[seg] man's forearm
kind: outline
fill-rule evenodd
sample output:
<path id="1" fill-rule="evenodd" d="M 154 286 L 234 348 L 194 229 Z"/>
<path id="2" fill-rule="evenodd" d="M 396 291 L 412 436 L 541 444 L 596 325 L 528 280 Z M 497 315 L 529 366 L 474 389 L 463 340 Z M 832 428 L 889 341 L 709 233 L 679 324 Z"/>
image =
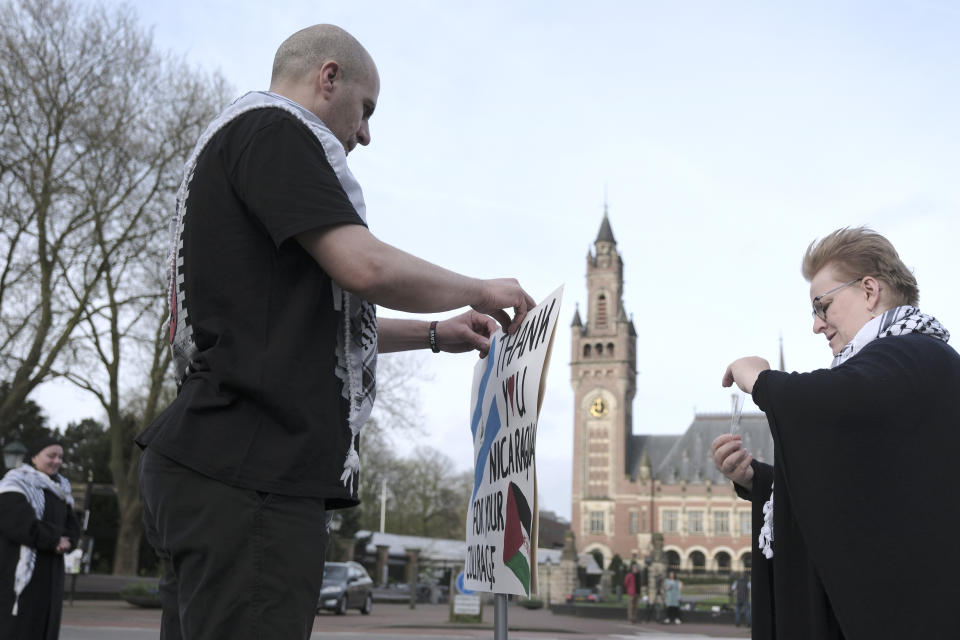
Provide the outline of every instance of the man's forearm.
<path id="1" fill-rule="evenodd" d="M 361 225 L 343 225 L 334 228 L 305 232 L 297 236 L 298 240 L 331 277 L 343 288 L 375 304 L 396 310 L 419 313 L 440 312 L 483 303 L 483 281 L 456 273 L 433 264 L 380 241 Z"/>
<path id="2" fill-rule="evenodd" d="M 380 353 L 387 353 L 425 348 L 429 348 L 429 322 L 412 319 L 378 318 L 378 348 Z"/>

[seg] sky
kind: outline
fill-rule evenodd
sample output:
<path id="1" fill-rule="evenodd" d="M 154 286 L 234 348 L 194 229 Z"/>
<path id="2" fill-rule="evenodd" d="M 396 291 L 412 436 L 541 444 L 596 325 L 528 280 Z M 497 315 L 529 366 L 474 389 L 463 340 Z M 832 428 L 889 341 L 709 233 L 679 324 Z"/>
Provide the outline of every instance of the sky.
<path id="1" fill-rule="evenodd" d="M 960 335 L 960 298 L 955 295 L 960 231 L 960 81 L 960 7 L 946 2 L 889 1 L 777 3 L 724 1 L 468 2 L 168 0 L 131 4 L 159 46 L 204 71 L 220 70 L 237 94 L 267 87 L 274 51 L 287 35 L 322 21 L 344 26 L 365 45 L 379 66 L 382 92 L 371 123 L 372 145 L 349 154 L 349 165 L 364 189 L 370 228 L 381 239 L 447 268 L 476 277 L 516 277 L 537 301 L 564 284 L 564 299 L 537 436 L 540 507 L 570 516 L 573 398 L 569 382 L 570 324 L 576 303 L 585 306 L 585 259 L 606 209 L 625 265 L 624 303 L 638 331 L 638 381 L 633 416 L 635 433 L 683 433 L 697 412 L 729 412 L 730 391 L 719 386 L 726 364 L 743 355 L 761 355 L 776 364 L 781 336 L 787 370 L 806 371 L 827 366 L 832 356 L 822 335 L 813 335 L 808 286 L 799 272 L 802 254 L 810 242 L 842 226 L 869 225 L 890 239 L 920 282 L 920 307 Z M 424 355 L 413 360 L 425 380 L 419 392 L 424 422 L 418 435 L 395 439 L 401 451 L 421 443 L 443 451 L 463 470 L 473 465 L 468 416 L 474 355 Z M 80 393 L 50 384 L 36 396 L 57 426 L 99 412 Z"/>

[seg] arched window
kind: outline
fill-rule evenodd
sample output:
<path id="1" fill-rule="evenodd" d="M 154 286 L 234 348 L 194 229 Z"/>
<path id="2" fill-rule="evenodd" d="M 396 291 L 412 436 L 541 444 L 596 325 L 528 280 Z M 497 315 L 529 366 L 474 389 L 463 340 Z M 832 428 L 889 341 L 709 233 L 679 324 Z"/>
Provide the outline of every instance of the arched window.
<path id="1" fill-rule="evenodd" d="M 745 570 L 749 570 L 752 566 L 752 552 L 745 552 L 741 557 L 742 568 Z"/>
<path id="2" fill-rule="evenodd" d="M 607 343 L 606 347 L 608 356 L 611 357 L 614 355 L 614 343 L 610 342 L 611 343 Z"/>
<path id="3" fill-rule="evenodd" d="M 720 550 L 714 557 L 716 569 L 719 573 L 729 573 L 731 568 L 731 555 Z"/>
<path id="4" fill-rule="evenodd" d="M 597 312 L 597 326 L 605 326 L 607 323 L 607 303 L 605 294 L 598 294 L 596 310 Z"/>
<path id="5" fill-rule="evenodd" d="M 676 551 L 672 550 L 667 550 L 664 554 L 667 566 L 669 570 L 678 570 L 680 566 L 680 556 Z"/>
<path id="6" fill-rule="evenodd" d="M 583 357 L 588 359 L 591 355 L 591 345 L 587 344 L 586 343 L 583 347 Z"/>
<path id="7" fill-rule="evenodd" d="M 693 573 L 704 573 L 706 566 L 706 559 L 704 554 L 699 551 L 694 551 L 689 555 Z"/>
<path id="8" fill-rule="evenodd" d="M 603 347 L 602 343 L 596 343 L 595 347 L 596 353 L 599 356 L 603 355 Z"/>

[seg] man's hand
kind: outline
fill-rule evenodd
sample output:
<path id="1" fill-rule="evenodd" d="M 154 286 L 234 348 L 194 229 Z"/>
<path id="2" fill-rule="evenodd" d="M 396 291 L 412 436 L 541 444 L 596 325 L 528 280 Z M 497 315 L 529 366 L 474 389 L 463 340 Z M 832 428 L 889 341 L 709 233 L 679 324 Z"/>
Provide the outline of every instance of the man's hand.
<path id="1" fill-rule="evenodd" d="M 500 323 L 504 331 L 510 334 L 515 333 L 529 310 L 537 305 L 530 295 L 523 290 L 517 280 L 508 278 L 484 280 L 481 283 L 480 301 L 471 305 L 474 310 L 492 317 Z M 512 308 L 515 313 L 512 321 L 504 309 Z"/>
<path id="2" fill-rule="evenodd" d="M 489 352 L 491 336 L 497 331 L 497 324 L 490 316 L 471 310 L 457 316 L 438 322 L 436 330 L 438 347 L 443 351 L 450 353 L 460 353 L 476 349 L 483 358 Z"/>
<path id="3" fill-rule="evenodd" d="M 750 464 L 753 458 L 751 453 L 742 448 L 742 440 L 740 435 L 724 434 L 717 437 L 712 444 L 712 456 L 716 467 L 724 476 L 748 490 L 752 490 L 753 469 Z"/>
<path id="4" fill-rule="evenodd" d="M 722 379 L 722 387 L 729 387 L 736 383 L 739 388 L 746 393 L 752 393 L 754 385 L 760 373 L 771 368 L 768 361 L 759 357 L 754 356 L 752 357 L 746 357 L 736 360 L 727 367 Z"/>

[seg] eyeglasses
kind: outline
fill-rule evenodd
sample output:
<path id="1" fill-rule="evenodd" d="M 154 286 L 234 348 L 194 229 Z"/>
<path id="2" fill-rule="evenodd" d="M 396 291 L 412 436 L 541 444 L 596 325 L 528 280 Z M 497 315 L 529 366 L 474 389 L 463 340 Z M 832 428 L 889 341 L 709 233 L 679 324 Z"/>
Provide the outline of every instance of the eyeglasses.
<path id="1" fill-rule="evenodd" d="M 822 320 L 826 320 L 826 312 L 832 302 L 832 299 L 824 304 L 821 301 L 824 297 L 834 293 L 844 288 L 859 282 L 864 278 L 862 277 L 856 279 L 841 285 L 822 294 L 815 297 L 812 302 L 813 309 L 812 314 Z"/>

